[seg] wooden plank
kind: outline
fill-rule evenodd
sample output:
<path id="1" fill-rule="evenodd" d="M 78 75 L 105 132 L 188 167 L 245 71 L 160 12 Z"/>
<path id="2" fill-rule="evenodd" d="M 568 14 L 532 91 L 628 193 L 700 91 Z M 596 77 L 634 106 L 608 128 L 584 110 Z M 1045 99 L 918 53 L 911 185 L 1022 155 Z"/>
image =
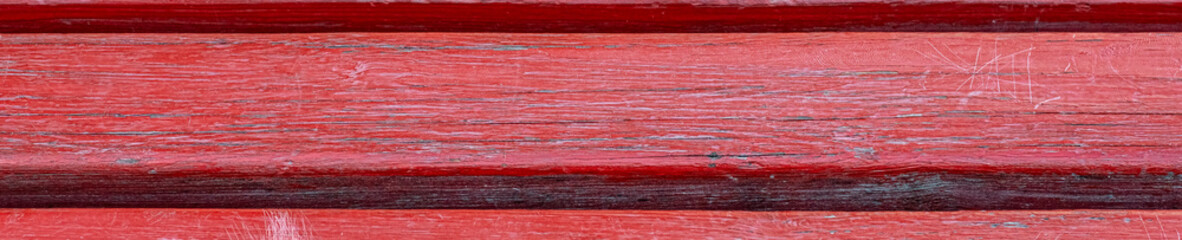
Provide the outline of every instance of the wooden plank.
<path id="1" fill-rule="evenodd" d="M 499 0 L 483 1 L 463 0 L 170 0 L 9 0 L 0 2 L 0 32 L 222 32 L 272 32 L 361 32 L 384 31 L 471 32 L 779 32 L 814 31 L 1110 31 L 1117 32 L 1182 31 L 1182 0 L 928 0 L 906 1 L 868 0 L 807 0 L 791 1 L 769 0 Z"/>
<path id="2" fill-rule="evenodd" d="M 945 33 L 655 34 L 459 34 L 431 33 L 343 34 L 72 34 L 0 34 L 0 170 L 0 207 L 228 207 L 760 209 L 893 210 L 1100 208 L 1179 208 L 1182 165 L 1182 120 L 1181 40 L 1166 33 Z"/>
<path id="3" fill-rule="evenodd" d="M 1177 239 L 1182 221 L 1182 213 L 1175 211 L 1005 211 L 959 212 L 724 212 L 702 211 L 653 211 L 485 210 L 232 210 L 210 209 L 7 209 L 0 212 L 0 239 L 359 239 L 557 239 L 769 239 L 1119 239 Z"/>

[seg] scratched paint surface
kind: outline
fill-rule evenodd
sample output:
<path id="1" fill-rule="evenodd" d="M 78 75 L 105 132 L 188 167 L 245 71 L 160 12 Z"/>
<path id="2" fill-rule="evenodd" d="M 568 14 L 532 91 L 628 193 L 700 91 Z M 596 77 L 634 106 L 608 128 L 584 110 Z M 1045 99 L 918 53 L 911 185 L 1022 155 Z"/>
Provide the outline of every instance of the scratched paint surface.
<path id="1" fill-rule="evenodd" d="M 70 0 L 13 0 L 0 2 L 0 32 L 44 33 L 49 32 L 272 32 L 371 32 L 400 31 L 423 32 L 789 32 L 834 31 L 918 31 L 922 32 L 997 31 L 1042 32 L 1048 31 L 1127 32 L 1159 31 L 1168 32 L 1182 31 L 1182 3 L 1175 0 L 928 0 L 906 1 L 864 0 L 801 0 L 797 1 L 749 0 L 506 0 L 485 1 L 465 0 L 388 0 L 376 1 L 344 0 Z"/>
<path id="2" fill-rule="evenodd" d="M 1087 207 L 1175 208 L 1175 173 L 1181 172 L 1182 96 L 1181 40 L 1169 33 L 1106 34 L 862 33 L 756 34 L 343 34 L 244 34 L 0 35 L 0 165 L 6 175 L 2 197 L 6 207 L 86 206 L 297 207 L 434 207 L 657 208 L 675 207 L 710 209 L 977 209 Z M 811 196 L 787 202 L 783 196 Z"/>
<path id="3" fill-rule="evenodd" d="M 204 209 L 197 210 L 159 209 L 7 209 L 0 212 L 0 238 L 7 239 L 172 239 L 368 239 L 383 238 L 444 239 L 646 239 L 659 238 L 732 239 L 1078 239 L 1137 239 L 1160 240 L 1178 238 L 1182 215 L 1176 211 L 987 211 L 955 212 L 885 212 L 863 213 L 837 212 L 717 212 L 705 211 L 546 211 L 524 210 L 485 211 L 463 210 L 234 210 Z"/>

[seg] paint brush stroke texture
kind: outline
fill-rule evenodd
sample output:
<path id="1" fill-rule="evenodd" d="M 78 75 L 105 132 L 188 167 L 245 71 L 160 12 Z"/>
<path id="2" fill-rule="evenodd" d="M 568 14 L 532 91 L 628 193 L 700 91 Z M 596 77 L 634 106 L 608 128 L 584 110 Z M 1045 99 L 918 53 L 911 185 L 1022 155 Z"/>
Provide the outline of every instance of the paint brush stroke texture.
<path id="1" fill-rule="evenodd" d="M 374 34 L 244 34 L 0 35 L 0 173 L 0 205 L 8 207 L 94 206 L 163 207 L 538 208 L 928 210 L 1023 208 L 1179 208 L 1182 166 L 1182 85 L 1182 42 L 1173 34 L 1030 33 L 1014 34 L 963 33 L 637 34 Z"/>
<path id="2" fill-rule="evenodd" d="M 1162 240 L 1179 238 L 1182 213 L 1175 211 L 1004 211 L 932 212 L 746 212 L 678 211 L 555 211 L 519 210 L 484 211 L 465 210 L 263 210 L 181 209 L 4 209 L 0 213 L 0 239 L 60 239 L 64 237 L 87 239 L 382 239 L 393 238 L 426 239 L 669 239 L 1025 239 L 1136 239 Z"/>
<path id="3" fill-rule="evenodd" d="M 810 31 L 1036 31 L 1104 31 L 1115 32 L 1182 31 L 1182 2 L 1174 0 L 982 0 L 964 1 L 942 0 L 898 1 L 874 0 L 735 0 L 501 0 L 487 1 L 465 0 L 195 0 L 12 0 L 0 2 L 0 32 L 242 32 L 246 33 L 415 31 L 422 32 L 787 32 Z"/>

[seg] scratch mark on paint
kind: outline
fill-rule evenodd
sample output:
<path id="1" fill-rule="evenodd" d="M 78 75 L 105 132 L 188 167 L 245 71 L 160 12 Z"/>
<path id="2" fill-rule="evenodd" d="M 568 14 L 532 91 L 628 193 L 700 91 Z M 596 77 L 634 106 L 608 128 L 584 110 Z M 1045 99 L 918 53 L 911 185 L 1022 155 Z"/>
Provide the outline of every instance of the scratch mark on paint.
<path id="1" fill-rule="evenodd" d="M 1147 239 L 1152 240 L 1152 238 L 1150 232 L 1147 227 L 1145 223 L 1145 220 L 1142 215 L 1139 214 L 1138 216 L 1141 224 L 1143 228 L 1143 230 L 1146 235 Z"/>
<path id="2" fill-rule="evenodd" d="M 1032 79 L 1030 67 L 1031 61 L 1031 52 L 1027 52 L 1026 63 L 1027 76 L 1028 98 L 1031 103 L 1033 103 L 1033 102 Z"/>
<path id="3" fill-rule="evenodd" d="M 1166 232 L 1160 218 L 1160 215 L 1155 214 L 1155 216 L 1154 214 L 1157 223 L 1158 223 L 1162 239 L 1166 239 L 1167 237 Z"/>
<path id="4" fill-rule="evenodd" d="M 1062 97 L 1058 97 L 1057 95 L 1057 97 L 1045 100 L 1035 105 L 1034 109 L 1038 109 L 1040 106 L 1044 104 L 1053 101 L 1058 100 Z"/>
<path id="5" fill-rule="evenodd" d="M 293 216 L 289 211 L 268 211 L 264 213 L 266 220 L 266 232 L 269 240 L 299 240 L 312 239 L 309 233 L 306 231 L 307 225 L 306 218 L 299 216 Z"/>

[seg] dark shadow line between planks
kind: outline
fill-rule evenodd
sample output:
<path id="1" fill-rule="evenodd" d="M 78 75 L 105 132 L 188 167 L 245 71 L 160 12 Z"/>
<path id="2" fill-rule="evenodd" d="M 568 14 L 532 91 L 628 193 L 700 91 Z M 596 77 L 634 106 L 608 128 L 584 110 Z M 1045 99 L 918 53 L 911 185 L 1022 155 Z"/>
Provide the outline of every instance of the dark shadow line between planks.
<path id="1" fill-rule="evenodd" d="M 0 4 L 0 33 L 298 33 L 321 32 L 505 32 L 528 33 L 736 33 L 759 32 L 821 32 L 832 31 L 855 32 L 1182 32 L 1182 2 L 1159 2 L 1089 4 L 939 3 L 906 4 L 886 2 L 784 6 L 737 5 L 698 6 L 687 4 L 646 5 L 581 4 L 445 3 L 383 3 L 303 2 L 295 3 L 222 4 L 80 4 L 36 5 Z"/>

